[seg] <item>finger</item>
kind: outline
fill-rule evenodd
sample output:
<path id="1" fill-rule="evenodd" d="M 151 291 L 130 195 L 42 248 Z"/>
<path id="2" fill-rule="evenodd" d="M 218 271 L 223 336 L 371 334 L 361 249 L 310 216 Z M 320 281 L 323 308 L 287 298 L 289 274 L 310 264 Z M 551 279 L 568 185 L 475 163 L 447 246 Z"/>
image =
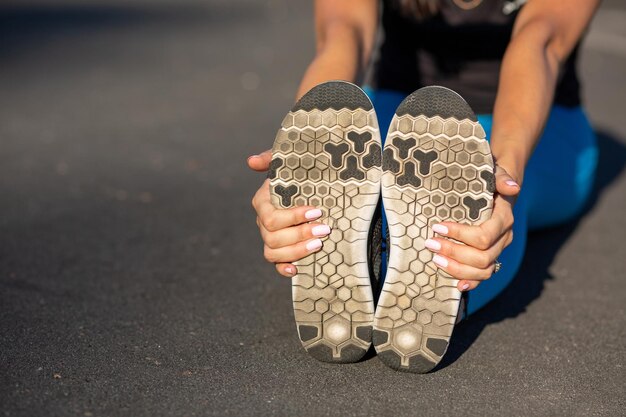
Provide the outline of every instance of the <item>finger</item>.
<path id="1" fill-rule="evenodd" d="M 265 245 L 264 248 L 264 255 L 267 261 L 274 263 L 292 263 L 305 257 L 312 253 L 319 251 L 323 246 L 323 242 L 318 238 L 281 248 L 273 249 Z"/>
<path id="2" fill-rule="evenodd" d="M 270 204 L 264 204 L 258 207 L 257 211 L 260 223 L 269 231 L 274 232 L 289 227 L 305 223 L 317 219 L 322 216 L 322 211 L 319 209 L 306 206 L 290 208 L 291 209 L 276 209 Z"/>
<path id="3" fill-rule="evenodd" d="M 268 231 L 261 223 L 259 226 L 262 238 L 266 245 L 272 249 L 277 249 L 283 247 L 289 246 L 318 237 L 323 237 L 328 235 L 332 232 L 329 226 L 321 223 L 308 223 L 300 225 L 285 228 L 272 232 Z"/>
<path id="4" fill-rule="evenodd" d="M 253 155 L 247 158 L 247 162 L 248 166 L 252 169 L 259 172 L 268 171 L 272 156 L 272 150 L 267 150 L 257 155 Z"/>
<path id="5" fill-rule="evenodd" d="M 514 196 L 520 193 L 520 187 L 517 181 L 512 178 L 505 169 L 499 166 L 496 166 L 495 174 L 496 184 L 496 191 L 500 194 L 508 196 Z"/>
<path id="6" fill-rule="evenodd" d="M 252 204 L 255 209 L 259 206 L 266 203 L 271 203 L 269 187 L 270 182 L 269 179 L 266 179 L 256 192 L 252 200 Z"/>
<path id="7" fill-rule="evenodd" d="M 311 206 L 300 206 L 287 209 L 278 209 L 270 202 L 269 187 L 269 181 L 266 180 L 253 199 L 252 203 L 257 213 L 260 223 L 270 232 L 276 231 L 281 229 L 315 220 L 322 216 L 323 212 L 319 209 Z"/>
<path id="8" fill-rule="evenodd" d="M 460 244 L 448 239 L 438 238 L 427 239 L 425 242 L 425 247 L 433 252 L 454 260 L 460 263 L 481 269 L 485 269 L 492 265 L 504 246 L 507 236 L 503 235 L 495 244 L 486 250 L 479 250 L 468 245 Z"/>
<path id="9" fill-rule="evenodd" d="M 485 280 L 490 278 L 493 273 L 494 265 L 492 265 L 487 268 L 482 269 L 473 267 L 468 265 L 462 264 L 452 259 L 437 254 L 433 256 L 433 261 L 438 267 L 457 279 L 464 280 Z"/>
<path id="10" fill-rule="evenodd" d="M 476 288 L 481 282 L 482 281 L 470 280 L 460 280 L 457 284 L 457 288 L 461 291 L 470 291 Z"/>
<path id="11" fill-rule="evenodd" d="M 504 226 L 502 215 L 493 216 L 479 226 L 473 226 L 450 222 L 444 222 L 433 225 L 431 230 L 439 235 L 454 239 L 472 247 L 482 250 L 490 248 L 507 230 Z"/>
<path id="12" fill-rule="evenodd" d="M 297 274 L 297 270 L 296 266 L 290 263 L 280 263 L 276 264 L 276 269 L 280 275 L 291 278 L 292 277 Z"/>

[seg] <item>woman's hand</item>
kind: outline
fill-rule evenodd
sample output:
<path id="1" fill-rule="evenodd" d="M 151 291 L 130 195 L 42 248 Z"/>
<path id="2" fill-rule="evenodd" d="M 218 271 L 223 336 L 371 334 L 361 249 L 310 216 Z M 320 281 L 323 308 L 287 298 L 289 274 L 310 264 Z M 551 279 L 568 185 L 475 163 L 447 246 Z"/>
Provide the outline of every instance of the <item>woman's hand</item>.
<path id="1" fill-rule="evenodd" d="M 320 209 L 309 206 L 301 206 L 288 209 L 277 209 L 271 202 L 269 188 L 269 180 L 266 180 L 256 193 L 252 200 L 252 204 L 257 214 L 257 222 L 264 244 L 264 255 L 267 261 L 274 263 L 278 272 L 283 276 L 292 277 L 297 273 L 297 269 L 293 262 L 321 249 L 323 243 L 319 238 L 330 234 L 330 227 L 321 223 L 308 223 L 321 217 L 322 213 Z M 255 171 L 267 171 L 271 160 L 271 151 L 267 150 L 259 155 L 255 155 L 248 158 L 248 166 Z"/>
<path id="2" fill-rule="evenodd" d="M 458 286 L 459 290 L 466 291 L 476 288 L 482 280 L 490 278 L 494 271 L 495 261 L 505 247 L 509 245 L 513 238 L 513 206 L 515 198 L 519 193 L 520 187 L 504 168 L 496 166 L 496 194 L 492 216 L 479 226 L 469 226 L 451 222 L 444 222 L 433 226 L 433 231 L 440 236 L 426 241 L 426 246 L 436 254 L 433 259 L 438 266 L 459 280 Z M 308 223 L 321 217 L 321 211 L 315 207 L 303 206 L 286 209 L 276 209 L 270 201 L 269 180 L 266 180 L 254 196 L 252 204 L 257 213 L 257 222 L 264 244 L 264 255 L 267 260 L 275 264 L 278 272 L 283 276 L 291 277 L 297 273 L 297 269 L 293 262 L 319 250 L 323 244 L 319 238 L 330 234 L 330 227 L 321 223 Z M 271 150 L 248 158 L 248 166 L 255 171 L 267 171 L 271 159 Z M 452 239 L 463 243 L 455 243 Z"/>
<path id="3" fill-rule="evenodd" d="M 496 165 L 496 194 L 491 218 L 478 226 L 470 226 L 452 222 L 443 222 L 432 226 L 433 231 L 440 236 L 426 241 L 427 248 L 436 253 L 432 260 L 441 268 L 459 280 L 457 288 L 462 291 L 468 291 L 477 287 L 481 281 L 488 279 L 494 273 L 495 261 L 504 249 L 512 242 L 513 236 L 512 228 L 513 224 L 513 205 L 516 197 L 520 191 L 520 186 L 507 172 L 504 168 Z M 463 243 L 455 243 L 452 239 Z"/>

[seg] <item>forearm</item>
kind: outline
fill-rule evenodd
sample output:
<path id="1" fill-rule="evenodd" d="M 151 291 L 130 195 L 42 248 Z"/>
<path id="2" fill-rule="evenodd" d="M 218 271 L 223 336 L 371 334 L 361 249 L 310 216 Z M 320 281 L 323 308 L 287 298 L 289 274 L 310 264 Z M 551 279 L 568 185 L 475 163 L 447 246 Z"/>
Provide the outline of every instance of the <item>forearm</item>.
<path id="1" fill-rule="evenodd" d="M 369 61 L 375 38 L 378 19 L 378 0 L 315 0 L 316 56 L 305 73 L 298 90 L 297 98 L 299 98 L 314 86 L 322 82 L 332 80 L 342 80 L 357 83 L 360 79 Z"/>
<path id="2" fill-rule="evenodd" d="M 492 150 L 497 163 L 521 184 L 523 180 L 524 169 L 540 136 L 552 103 L 559 67 L 559 61 L 551 52 L 547 42 L 548 38 L 545 33 L 541 33 L 542 28 L 529 26 L 512 39 L 503 60 L 497 97 L 494 110 L 492 135 Z"/>
<path id="3" fill-rule="evenodd" d="M 299 98 L 314 86 L 322 82 L 332 80 L 343 80 L 352 82 L 356 82 L 360 77 L 364 70 L 364 57 L 362 43 L 356 31 L 348 25 L 337 25 L 328 30 L 329 41 L 325 42 L 324 46 L 319 49 L 314 59 L 309 66 L 305 73 L 298 89 L 297 98 Z"/>
<path id="4" fill-rule="evenodd" d="M 516 20 L 511 41 L 504 56 L 501 69 L 499 87 L 495 105 L 492 132 L 492 149 L 497 162 L 502 167 L 521 184 L 525 167 L 540 137 L 551 107 L 560 66 L 567 58 L 577 43 L 589 23 L 600 0 L 532 0 L 525 5 Z"/>

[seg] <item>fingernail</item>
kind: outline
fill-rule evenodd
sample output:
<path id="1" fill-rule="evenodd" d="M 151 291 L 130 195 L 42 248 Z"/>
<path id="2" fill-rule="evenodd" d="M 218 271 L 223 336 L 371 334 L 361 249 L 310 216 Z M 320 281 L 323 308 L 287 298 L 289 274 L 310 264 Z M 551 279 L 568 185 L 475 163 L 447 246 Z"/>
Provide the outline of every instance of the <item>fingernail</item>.
<path id="1" fill-rule="evenodd" d="M 510 186 L 516 187 L 520 187 L 519 186 L 516 181 L 510 180 L 506 180 L 505 183 Z"/>
<path id="2" fill-rule="evenodd" d="M 322 216 L 322 211 L 319 209 L 312 209 L 305 212 L 305 218 L 309 220 L 317 219 L 318 218 Z"/>
<path id="3" fill-rule="evenodd" d="M 436 224 L 432 226 L 432 230 L 437 233 L 441 235 L 447 235 L 448 233 L 449 232 L 447 227 L 441 224 Z"/>
<path id="4" fill-rule="evenodd" d="M 292 267 L 286 267 L 285 270 L 287 273 L 293 275 L 294 273 L 294 268 Z"/>
<path id="5" fill-rule="evenodd" d="M 462 286 L 462 290 L 465 291 L 468 289 L 469 289 L 470 285 L 467 283 Z"/>
<path id="6" fill-rule="evenodd" d="M 434 255 L 433 258 L 433 262 L 437 265 L 443 268 L 447 267 L 448 265 L 448 260 L 445 258 L 439 255 Z"/>
<path id="7" fill-rule="evenodd" d="M 316 239 L 311 241 L 306 244 L 306 249 L 309 251 L 314 251 L 320 249 L 322 246 L 322 242 L 320 239 Z"/>
<path id="8" fill-rule="evenodd" d="M 431 250 L 437 251 L 441 249 L 441 245 L 438 241 L 431 239 L 427 239 L 425 242 L 426 249 L 427 248 Z"/>
<path id="9" fill-rule="evenodd" d="M 331 231 L 329 226 L 327 225 L 319 225 L 312 228 L 312 234 L 315 236 L 324 236 L 329 235 Z"/>

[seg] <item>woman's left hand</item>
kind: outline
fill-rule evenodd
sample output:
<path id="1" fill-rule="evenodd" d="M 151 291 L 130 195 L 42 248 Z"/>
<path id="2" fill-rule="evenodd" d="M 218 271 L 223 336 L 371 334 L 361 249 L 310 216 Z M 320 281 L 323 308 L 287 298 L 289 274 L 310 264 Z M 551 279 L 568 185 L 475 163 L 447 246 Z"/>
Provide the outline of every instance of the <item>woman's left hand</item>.
<path id="1" fill-rule="evenodd" d="M 441 237 L 435 237 L 426 241 L 427 248 L 436 253 L 433 260 L 440 268 L 459 280 L 457 288 L 462 291 L 468 291 L 477 287 L 481 281 L 488 279 L 494 272 L 496 259 L 501 253 L 513 240 L 513 207 L 516 197 L 520 191 L 520 187 L 504 168 L 496 166 L 495 174 L 496 180 L 496 194 L 491 218 L 478 226 L 472 226 L 451 222 L 443 222 L 433 226 L 433 231 Z M 463 243 L 456 243 L 452 239 Z"/>

